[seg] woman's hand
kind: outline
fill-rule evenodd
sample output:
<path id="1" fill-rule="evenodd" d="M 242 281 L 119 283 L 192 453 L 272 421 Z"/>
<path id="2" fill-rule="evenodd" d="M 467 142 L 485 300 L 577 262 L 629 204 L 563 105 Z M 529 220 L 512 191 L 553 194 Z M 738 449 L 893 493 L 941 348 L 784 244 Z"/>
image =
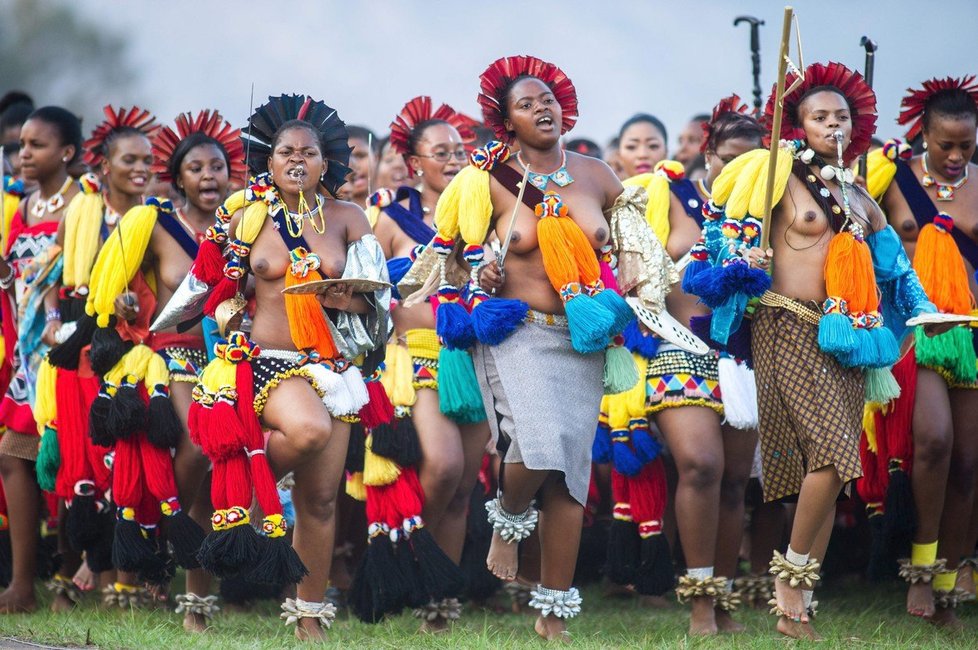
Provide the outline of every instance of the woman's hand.
<path id="1" fill-rule="evenodd" d="M 479 268 L 478 277 L 480 288 L 493 296 L 502 286 L 505 280 L 505 273 L 498 267 L 498 262 L 495 260 Z"/>
<path id="2" fill-rule="evenodd" d="M 751 267 L 766 271 L 769 269 L 770 263 L 773 258 L 773 250 L 769 248 L 765 251 L 758 247 L 753 247 L 746 251 L 745 256 L 748 262 Z"/>
<path id="3" fill-rule="evenodd" d="M 62 326 L 62 323 L 60 319 L 51 319 L 46 322 L 41 338 L 42 342 L 47 345 L 52 347 L 60 343 L 57 339 L 57 335 Z"/>
<path id="4" fill-rule="evenodd" d="M 316 295 L 323 307 L 343 311 L 348 310 L 351 305 L 353 297 L 353 286 L 345 283 L 338 283 L 327 288 L 326 293 Z"/>
<path id="5" fill-rule="evenodd" d="M 114 302 L 116 316 L 128 322 L 133 322 L 138 317 L 139 309 L 138 300 L 136 294 L 131 292 L 127 292 L 119 295 Z"/>

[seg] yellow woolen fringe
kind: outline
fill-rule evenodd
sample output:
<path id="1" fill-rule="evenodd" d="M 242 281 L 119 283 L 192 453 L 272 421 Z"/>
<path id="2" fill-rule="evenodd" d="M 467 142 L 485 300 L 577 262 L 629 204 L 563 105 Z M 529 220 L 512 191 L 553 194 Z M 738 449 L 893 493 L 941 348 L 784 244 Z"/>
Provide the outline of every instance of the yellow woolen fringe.
<path id="1" fill-rule="evenodd" d="M 57 370 L 45 357 L 38 368 L 36 383 L 36 399 L 32 410 L 39 434 L 42 435 L 46 427 L 57 421 L 56 389 Z"/>
<path id="2" fill-rule="evenodd" d="M 413 386 L 413 362 L 406 346 L 399 344 L 387 345 L 385 364 L 385 369 L 381 377 L 381 382 L 394 406 L 411 407 L 416 401 L 416 392 Z"/>
<path id="3" fill-rule="evenodd" d="M 64 286 L 74 288 L 88 286 L 93 266 L 98 255 L 105 208 L 101 192 L 88 192 L 87 185 L 83 184 L 85 191 L 76 195 L 66 209 L 64 217 L 64 255 L 63 282 Z"/>
<path id="4" fill-rule="evenodd" d="M 654 172 L 650 172 L 631 177 L 621 182 L 624 187 L 635 186 L 644 187 L 649 198 L 646 207 L 646 220 L 655 233 L 660 242 L 665 245 L 668 240 L 670 232 L 669 214 L 671 197 L 670 182 L 666 176 Z"/>
<path id="5" fill-rule="evenodd" d="M 364 462 L 363 483 L 366 486 L 377 487 L 388 485 L 397 480 L 401 471 L 399 466 L 391 460 L 373 453 L 372 450 L 372 434 L 366 437 Z"/>
<path id="6" fill-rule="evenodd" d="M 895 177 L 897 168 L 896 163 L 885 155 L 882 147 L 867 153 L 867 175 L 866 179 L 867 191 L 874 200 L 879 201 L 888 189 Z"/>
<path id="7" fill-rule="evenodd" d="M 726 217 L 740 220 L 749 215 L 759 218 L 763 214 L 764 202 L 768 173 L 769 150 L 758 149 L 742 154 L 726 165 L 712 186 L 712 200 L 715 205 L 724 206 Z M 794 160 L 790 150 L 785 147 L 778 150 L 772 206 L 779 203 L 787 186 Z"/>
<path id="8" fill-rule="evenodd" d="M 110 317 L 115 313 L 115 299 L 125 291 L 126 287 L 139 269 L 149 243 L 158 215 L 158 207 L 143 205 L 132 208 L 120 219 L 115 231 L 102 246 L 91 273 L 90 291 L 86 304 L 86 313 L 91 316 L 97 316 L 98 327 L 108 327 Z"/>
<path id="9" fill-rule="evenodd" d="M 490 194 L 490 174 L 470 165 L 462 169 L 450 183 L 440 197 L 436 206 L 435 222 L 439 236 L 445 239 L 454 239 L 460 234 L 465 242 L 472 244 L 482 244 L 488 231 L 493 209 Z"/>

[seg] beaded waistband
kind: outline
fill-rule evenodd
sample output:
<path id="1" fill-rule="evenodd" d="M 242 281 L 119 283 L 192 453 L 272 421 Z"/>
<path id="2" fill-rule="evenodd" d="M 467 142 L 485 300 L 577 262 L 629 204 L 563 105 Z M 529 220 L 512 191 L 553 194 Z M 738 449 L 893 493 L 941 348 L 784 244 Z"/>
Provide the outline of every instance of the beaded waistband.
<path id="1" fill-rule="evenodd" d="M 786 310 L 790 311 L 800 317 L 804 321 L 814 325 L 818 325 L 821 318 L 821 314 L 805 304 L 795 299 L 770 291 L 766 291 L 760 299 L 760 304 L 770 307 L 782 308 Z"/>
<path id="2" fill-rule="evenodd" d="M 549 314 L 530 309 L 527 312 L 524 322 L 552 326 L 568 328 L 568 322 L 567 317 L 563 315 Z"/>

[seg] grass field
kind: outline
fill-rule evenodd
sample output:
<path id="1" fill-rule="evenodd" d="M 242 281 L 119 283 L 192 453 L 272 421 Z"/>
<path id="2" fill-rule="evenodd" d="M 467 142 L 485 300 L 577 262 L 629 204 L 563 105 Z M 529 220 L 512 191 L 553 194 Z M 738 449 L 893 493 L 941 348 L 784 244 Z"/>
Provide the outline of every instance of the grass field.
<path id="1" fill-rule="evenodd" d="M 266 601 L 248 613 L 220 613 L 209 634 L 192 636 L 182 631 L 180 617 L 172 612 L 104 610 L 95 607 L 93 596 L 71 614 L 52 615 L 46 608 L 35 614 L 0 617 L 0 649 L 6 636 L 36 643 L 69 646 L 94 646 L 111 649 L 150 648 L 184 650 L 230 648 L 275 649 L 310 646 L 295 643 L 292 633 L 278 619 L 277 605 Z M 818 648 L 929 648 L 943 650 L 978 648 L 978 605 L 969 602 L 958 610 L 967 630 L 956 634 L 939 630 L 903 614 L 903 590 L 901 584 L 879 586 L 835 584 L 819 593 L 820 607 L 817 629 L 827 638 Z M 738 612 L 738 618 L 748 626 L 747 634 L 695 640 L 686 636 L 686 610 L 677 604 L 661 610 L 642 607 L 635 599 L 603 596 L 598 586 L 584 589 L 584 613 L 569 625 L 577 648 L 783 648 L 789 643 L 774 631 L 775 618 L 756 610 Z M 371 649 L 378 648 L 519 648 L 543 646 L 532 633 L 532 615 L 498 614 L 489 610 L 468 607 L 451 635 L 428 636 L 416 634 L 417 623 L 408 613 L 375 626 L 364 625 L 342 613 L 330 633 L 326 647 Z"/>

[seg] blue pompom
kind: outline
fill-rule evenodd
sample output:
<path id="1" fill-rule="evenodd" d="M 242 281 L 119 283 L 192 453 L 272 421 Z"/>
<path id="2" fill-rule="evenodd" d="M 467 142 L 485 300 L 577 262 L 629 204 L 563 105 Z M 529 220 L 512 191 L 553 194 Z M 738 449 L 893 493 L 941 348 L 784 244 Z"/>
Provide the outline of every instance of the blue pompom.
<path id="1" fill-rule="evenodd" d="M 614 316 L 603 306 L 589 296 L 580 294 L 565 302 L 565 309 L 573 347 L 577 352 L 585 354 L 603 351 L 607 345 L 610 331 L 614 322 Z"/>
<path id="2" fill-rule="evenodd" d="M 644 333 L 639 326 L 637 319 L 633 319 L 625 329 L 623 333 L 624 343 L 624 347 L 630 351 L 638 354 L 647 359 L 651 359 L 656 355 L 661 344 L 661 339 L 653 335 Z"/>
<path id="3" fill-rule="evenodd" d="M 831 313 L 822 316 L 819 322 L 818 331 L 818 341 L 820 349 L 825 353 L 835 356 L 841 360 L 846 357 L 852 355 L 857 346 L 856 334 L 849 317 L 841 313 Z"/>
<path id="4" fill-rule="evenodd" d="M 613 456 L 612 451 L 612 444 L 610 434 L 610 430 L 606 424 L 599 423 L 596 429 L 595 437 L 592 446 L 592 462 L 602 464 L 611 462 Z"/>
<path id="5" fill-rule="evenodd" d="M 614 467 L 617 472 L 625 476 L 635 476 L 641 471 L 642 463 L 625 440 L 615 440 L 613 443 L 613 457 Z M 622 433 L 616 431 L 615 434 Z"/>
<path id="6" fill-rule="evenodd" d="M 848 367 L 863 367 L 871 365 L 878 355 L 871 335 L 868 330 L 862 328 L 852 329 L 856 343 L 852 351 L 848 354 L 838 355 L 839 360 L 842 365 Z"/>
<path id="7" fill-rule="evenodd" d="M 639 426 L 631 430 L 632 442 L 637 458 L 644 464 L 650 462 L 656 458 L 661 451 L 662 445 L 651 435 L 646 422 L 644 427 Z"/>
<path id="8" fill-rule="evenodd" d="M 613 324 L 607 334 L 610 338 L 621 333 L 634 318 L 634 312 L 625 300 L 615 291 L 611 289 L 605 289 L 594 295 L 593 299 L 607 309 L 612 315 L 614 319 Z"/>
<path id="9" fill-rule="evenodd" d="M 524 301 L 520 300 L 497 298 L 491 298 L 478 304 L 471 312 L 471 321 L 474 333 L 478 341 L 486 345 L 497 345 L 510 336 L 521 323 L 525 320 L 529 307 Z"/>
<path id="10" fill-rule="evenodd" d="M 890 329 L 886 327 L 877 327 L 869 330 L 875 354 L 875 359 L 866 365 L 873 368 L 880 368 L 892 366 L 899 359 L 900 353 L 899 345 Z"/>
<path id="11" fill-rule="evenodd" d="M 696 289 L 697 287 L 695 280 L 697 276 L 704 272 L 708 272 L 713 268 L 709 261 L 701 260 L 693 260 L 687 266 L 684 273 L 682 283 L 682 288 L 685 293 L 699 295 Z"/>
<path id="12" fill-rule="evenodd" d="M 446 347 L 455 350 L 465 350 L 475 345 L 476 339 L 471 317 L 464 307 L 459 302 L 447 302 L 439 305 L 436 314 L 436 331 Z"/>

